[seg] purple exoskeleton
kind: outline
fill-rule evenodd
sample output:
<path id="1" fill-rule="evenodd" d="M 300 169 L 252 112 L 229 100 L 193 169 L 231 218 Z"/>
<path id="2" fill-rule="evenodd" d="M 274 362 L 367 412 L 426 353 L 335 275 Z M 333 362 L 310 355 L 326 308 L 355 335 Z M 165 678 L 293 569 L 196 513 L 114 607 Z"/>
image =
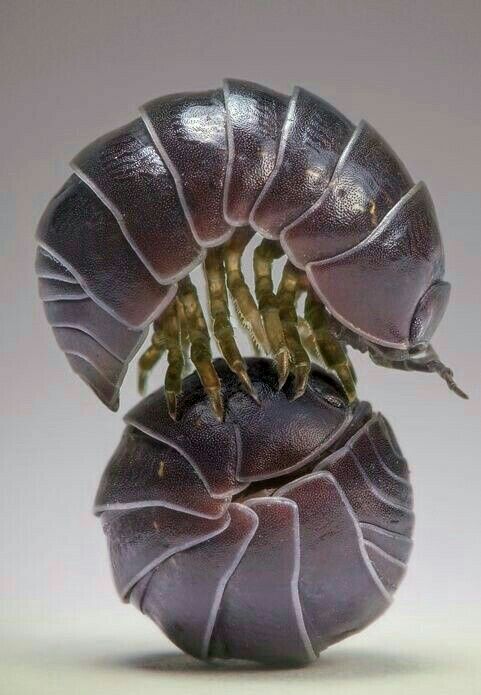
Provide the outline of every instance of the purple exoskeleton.
<path id="1" fill-rule="evenodd" d="M 315 658 L 322 649 L 364 628 L 386 610 L 403 576 L 410 553 L 414 518 L 408 468 L 387 421 L 366 402 L 349 402 L 338 383 L 318 367 L 313 367 L 303 394 L 292 401 L 296 381 L 292 375 L 279 391 L 275 365 L 267 359 L 248 358 L 248 374 L 257 394 L 258 404 L 239 388 L 235 376 L 223 361 L 216 361 L 226 413 L 222 423 L 215 417 L 197 373 L 186 378 L 178 402 L 178 419 L 171 420 L 164 388 L 151 394 L 126 415 L 126 430 L 102 477 L 95 504 L 107 538 L 115 583 L 120 596 L 150 617 L 178 647 L 198 658 L 235 658 L 286 664 L 302 664 Z"/>
<path id="2" fill-rule="evenodd" d="M 294 398 L 303 395 L 310 371 L 310 357 L 325 364 L 339 378 L 349 399 L 355 400 L 355 375 L 346 352 L 346 344 L 369 353 L 375 362 L 384 366 L 438 372 L 459 395 L 464 395 L 454 384 L 451 371 L 440 362 L 429 342 L 445 310 L 451 286 L 443 280 L 444 255 L 433 204 L 425 184 L 415 182 L 385 140 L 364 120 L 356 127 L 330 104 L 299 87 L 290 98 L 258 85 L 238 80 L 226 80 L 222 90 L 167 95 L 144 104 L 137 119 L 89 144 L 72 162 L 74 173 L 48 206 L 38 226 L 37 274 L 48 320 L 72 367 L 110 408 L 117 409 L 119 390 L 128 364 L 145 338 L 149 324 L 154 323 L 152 343 L 140 360 L 139 386 L 144 387 L 147 374 L 163 353 L 167 352 L 166 396 L 171 416 L 175 419 L 187 348 L 217 416 L 223 419 L 220 379 L 213 366 L 208 326 L 189 273 L 204 264 L 214 336 L 224 358 L 244 389 L 256 398 L 229 319 L 229 295 L 255 344 L 275 359 L 281 387 L 290 372 L 295 376 Z M 243 278 L 241 255 L 254 233 L 263 240 L 254 252 L 255 299 Z M 287 256 L 278 290 L 274 289 L 271 272 L 274 260 Z M 305 317 L 297 316 L 297 301 L 306 292 Z"/>

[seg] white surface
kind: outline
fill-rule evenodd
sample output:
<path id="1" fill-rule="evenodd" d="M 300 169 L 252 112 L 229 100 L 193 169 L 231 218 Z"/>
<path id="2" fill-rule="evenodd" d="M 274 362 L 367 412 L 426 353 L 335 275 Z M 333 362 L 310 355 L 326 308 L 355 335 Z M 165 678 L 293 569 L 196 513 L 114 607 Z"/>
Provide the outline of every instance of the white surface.
<path id="1" fill-rule="evenodd" d="M 413 693 L 417 695 L 436 694 L 476 695 L 481 693 L 481 656 L 479 646 L 479 615 L 463 607 L 452 609 L 450 615 L 409 613 L 397 606 L 366 631 L 324 652 L 314 664 L 301 669 L 280 669 L 239 662 L 204 664 L 182 654 L 161 635 L 151 623 L 132 608 L 120 606 L 116 611 L 104 613 L 56 616 L 54 622 L 42 615 L 32 618 L 11 615 L 2 625 L 8 632 L 8 640 L 3 640 L 0 670 L 0 692 L 10 695 L 114 694 L 119 695 L 187 693 L 198 695 L 222 693 L 261 693 L 265 695 L 297 692 L 348 695 Z"/>

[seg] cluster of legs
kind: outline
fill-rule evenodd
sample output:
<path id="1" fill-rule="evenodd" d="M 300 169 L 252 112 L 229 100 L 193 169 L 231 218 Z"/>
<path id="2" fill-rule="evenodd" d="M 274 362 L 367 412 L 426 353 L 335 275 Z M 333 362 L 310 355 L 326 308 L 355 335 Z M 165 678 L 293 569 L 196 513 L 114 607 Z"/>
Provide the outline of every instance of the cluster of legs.
<path id="1" fill-rule="evenodd" d="M 248 286 L 242 272 L 242 255 L 253 234 L 251 228 L 241 228 L 235 233 L 227 244 L 209 250 L 204 263 L 212 331 L 220 352 L 231 370 L 237 375 L 244 389 L 255 400 L 256 394 L 248 375 L 245 361 L 238 348 L 230 319 L 229 294 L 241 322 L 248 332 L 255 353 L 265 352 L 276 362 L 280 389 L 291 372 L 294 379 L 294 398 L 301 396 L 305 390 L 311 366 L 311 359 L 322 364 L 337 375 L 350 401 L 355 400 L 355 373 L 344 346 L 330 331 L 328 313 L 309 288 L 305 274 L 286 261 L 277 291 L 274 287 L 272 273 L 274 261 L 282 257 L 283 251 L 277 242 L 263 239 L 254 252 L 255 299 Z M 176 298 L 155 324 L 151 344 L 139 359 L 139 391 L 144 392 L 149 372 L 166 352 L 168 364 L 165 380 L 165 393 L 170 414 L 175 420 L 177 398 L 181 392 L 182 379 L 190 359 L 196 369 L 217 417 L 223 419 L 223 405 L 220 380 L 213 364 L 210 333 L 196 289 L 188 276 L 180 282 Z M 305 293 L 304 314 L 301 318 L 297 312 L 298 301 Z"/>

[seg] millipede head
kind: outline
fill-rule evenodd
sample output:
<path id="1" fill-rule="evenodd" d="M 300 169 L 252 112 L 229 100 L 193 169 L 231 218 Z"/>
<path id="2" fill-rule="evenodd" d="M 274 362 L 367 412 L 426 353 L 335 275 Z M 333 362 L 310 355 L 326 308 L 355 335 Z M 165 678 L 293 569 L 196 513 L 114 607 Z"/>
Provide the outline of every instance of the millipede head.
<path id="1" fill-rule="evenodd" d="M 290 372 L 296 378 L 296 395 L 302 394 L 312 361 L 318 360 L 338 378 L 350 400 L 356 397 L 356 378 L 345 346 L 361 344 L 379 365 L 437 373 L 460 395 L 449 369 L 431 357 L 429 343 L 447 307 L 450 285 L 444 281 L 444 252 L 433 203 L 425 183 L 416 183 L 400 159 L 380 134 L 365 120 L 355 126 L 331 105 L 300 87 L 289 97 L 252 82 L 227 79 L 221 89 L 167 95 L 147 102 L 133 121 L 96 139 L 72 159 L 73 175 L 48 206 L 39 223 L 37 269 L 41 296 L 58 342 L 73 368 L 112 410 L 118 408 L 120 386 L 129 363 L 150 325 L 155 322 L 153 342 L 140 361 L 139 385 L 144 391 L 150 370 L 165 351 L 168 366 L 166 372 L 171 415 L 175 418 L 181 378 L 190 357 L 219 419 L 224 417 L 219 398 L 220 385 L 212 366 L 212 337 L 219 351 L 250 395 L 255 399 L 230 320 L 230 304 L 234 306 L 255 347 L 275 359 L 280 388 Z M 204 267 L 209 307 L 203 307 L 198 287 L 190 278 L 193 269 Z M 257 235 L 251 282 L 240 259 L 252 236 Z M 297 316 L 299 297 L 308 293 L 305 316 Z M 335 336 L 329 328 L 331 319 L 342 325 L 343 336 Z M 281 259 L 284 265 L 280 282 L 276 282 L 275 264 Z M 172 315 L 172 302 L 177 302 L 177 320 Z"/>

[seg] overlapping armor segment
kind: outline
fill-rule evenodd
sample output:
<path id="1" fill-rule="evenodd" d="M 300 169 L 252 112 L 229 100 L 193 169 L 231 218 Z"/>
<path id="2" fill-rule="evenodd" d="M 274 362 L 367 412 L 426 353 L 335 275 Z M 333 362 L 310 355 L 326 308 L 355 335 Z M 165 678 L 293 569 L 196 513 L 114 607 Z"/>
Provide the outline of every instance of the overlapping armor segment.
<path id="1" fill-rule="evenodd" d="M 208 400 L 195 374 L 186 379 L 180 404 L 181 423 L 170 420 L 163 389 L 149 396 L 127 416 L 128 427 L 102 478 L 95 505 L 107 536 L 116 584 L 122 598 L 130 601 L 153 620 L 178 647 L 199 658 L 239 658 L 275 663 L 305 664 L 331 644 L 371 623 L 388 607 L 403 576 L 410 551 L 413 526 L 412 496 L 407 465 L 391 430 L 382 415 L 373 413 L 367 403 L 348 404 L 341 391 L 324 371 L 313 369 L 305 394 L 290 404 L 287 393 L 277 391 L 275 367 L 269 360 L 248 359 L 249 375 L 260 397 L 260 406 L 240 390 L 226 364 L 218 360 L 215 366 L 221 376 L 226 413 L 223 424 L 213 418 Z M 285 390 L 294 388 L 290 378 Z"/>
<path id="2" fill-rule="evenodd" d="M 139 331 L 153 322 L 152 342 L 139 361 L 139 389 L 143 394 L 149 372 L 165 353 L 169 365 L 165 375 L 170 415 L 175 418 L 187 349 L 219 419 L 223 419 L 219 379 L 213 370 L 210 324 L 189 273 L 203 263 L 213 335 L 220 352 L 247 392 L 256 400 L 231 323 L 229 297 L 256 350 L 264 351 L 276 361 L 281 389 L 290 371 L 296 378 L 295 397 L 303 393 L 313 359 L 335 372 L 350 399 L 356 398 L 356 377 L 344 343 L 331 331 L 331 317 L 362 341 L 377 364 L 439 373 L 456 393 L 465 396 L 453 381 L 452 373 L 431 351 L 428 343 L 443 315 L 449 298 L 449 284 L 443 281 L 443 248 L 431 199 L 424 184 L 415 184 L 397 155 L 379 133 L 364 120 L 356 127 L 329 103 L 296 86 L 290 98 L 256 83 L 227 79 L 221 89 L 168 95 L 150 101 L 140 108 L 140 118 L 95 140 L 72 159 L 74 174 L 49 205 L 40 222 L 37 239 L 45 254 L 38 259 L 40 297 L 47 302 L 89 299 L 129 329 Z M 102 314 L 77 303 L 68 309 L 72 326 L 55 326 L 57 339 L 74 369 L 110 407 L 116 408 L 125 367 L 134 354 L 104 337 L 114 324 L 108 319 L 97 346 L 93 344 Z M 242 269 L 242 255 L 255 231 L 262 237 L 253 260 L 254 288 L 249 287 Z M 275 265 L 285 254 L 284 268 L 276 291 Z M 298 301 L 307 293 L 304 316 L 297 316 Z M 368 348 L 372 346 L 396 351 L 388 354 Z M 418 354 L 413 367 L 411 352 Z"/>

